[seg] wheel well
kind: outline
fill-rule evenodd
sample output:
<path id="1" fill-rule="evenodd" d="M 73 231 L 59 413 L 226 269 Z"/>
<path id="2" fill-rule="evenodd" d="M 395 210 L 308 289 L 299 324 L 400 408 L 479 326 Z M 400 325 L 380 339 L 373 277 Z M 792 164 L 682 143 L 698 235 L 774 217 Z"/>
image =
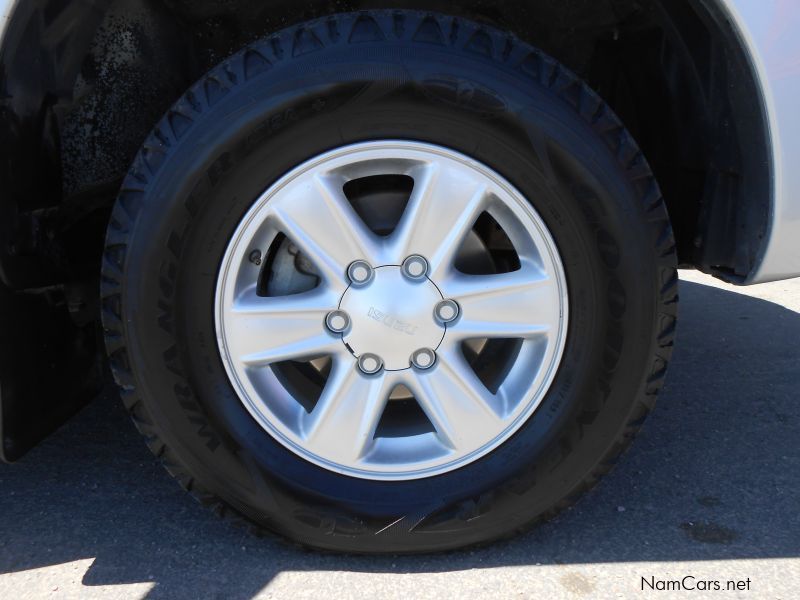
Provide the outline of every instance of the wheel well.
<path id="1" fill-rule="evenodd" d="M 0 206 L 0 277 L 15 289 L 66 283 L 95 275 L 105 220 L 118 184 L 146 133 L 170 104 L 208 68 L 249 41 L 289 24 L 332 12 L 370 7 L 410 7 L 452 12 L 507 29 L 558 59 L 588 81 L 618 113 L 643 149 L 661 185 L 672 218 L 681 262 L 737 280 L 754 268 L 768 223 L 771 178 L 767 134 L 758 86 L 731 24 L 713 2 L 649 0 L 563 0 L 496 2 L 470 0 L 455 7 L 445 2 L 355 0 L 333 3 L 321 0 L 260 2 L 256 0 L 102 0 L 78 3 L 49 0 L 28 0 L 18 4 L 5 39 L 0 67 L 3 86 L 0 126 L 10 142 L 3 150 L 10 153 L 0 177 L 5 193 Z"/>

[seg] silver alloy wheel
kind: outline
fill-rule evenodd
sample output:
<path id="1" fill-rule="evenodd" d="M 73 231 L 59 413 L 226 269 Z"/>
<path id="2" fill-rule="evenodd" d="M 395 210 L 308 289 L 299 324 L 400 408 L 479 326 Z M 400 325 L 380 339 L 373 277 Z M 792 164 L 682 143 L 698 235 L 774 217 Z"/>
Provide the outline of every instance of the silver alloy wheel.
<path id="1" fill-rule="evenodd" d="M 568 310 L 566 280 L 557 248 L 542 220 L 529 203 L 508 181 L 486 166 L 458 152 L 430 144 L 406 141 L 378 141 L 348 145 L 311 159 L 284 176 L 259 197 L 239 225 L 225 253 L 217 281 L 215 319 L 219 349 L 229 378 L 244 406 L 265 431 L 302 458 L 338 473 L 369 479 L 402 480 L 437 475 L 466 465 L 500 446 L 535 412 L 555 376 L 565 344 Z M 388 235 L 378 235 L 366 225 L 344 193 L 346 183 L 360 178 L 400 174 L 413 179 L 413 188 L 394 230 Z M 313 289 L 285 295 L 265 295 L 259 291 L 263 265 L 250 260 L 254 249 L 266 257 L 275 240 L 284 234 L 314 267 L 319 279 Z M 457 257 L 478 218 L 486 212 L 501 227 L 518 258 L 518 269 L 492 274 L 466 274 L 456 268 Z M 466 358 L 465 344 L 484 346 L 490 340 L 511 340 L 516 344 L 496 385 L 488 386 Z M 391 402 L 410 394 L 432 426 L 426 432 L 399 424 L 384 435 L 379 426 Z M 297 386 L 288 384 L 280 369 L 288 361 L 301 361 L 320 366 L 321 390 L 312 403 L 298 401 Z M 458 314 L 446 323 L 437 317 L 443 306 L 455 306 Z M 331 316 L 346 315 L 347 325 L 341 332 L 330 328 Z M 355 263 L 358 279 L 367 271 L 366 281 L 350 281 Z M 375 357 L 381 364 L 375 372 L 358 364 L 373 364 Z M 426 276 L 418 277 L 419 265 L 427 266 Z"/>

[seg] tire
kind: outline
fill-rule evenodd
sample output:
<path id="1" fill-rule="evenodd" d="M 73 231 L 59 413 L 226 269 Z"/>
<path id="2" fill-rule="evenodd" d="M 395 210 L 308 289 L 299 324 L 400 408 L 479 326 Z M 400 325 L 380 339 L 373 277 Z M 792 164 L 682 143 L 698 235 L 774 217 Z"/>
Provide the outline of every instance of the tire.
<path id="1" fill-rule="evenodd" d="M 316 549 L 367 553 L 419 553 L 456 548 L 508 537 L 568 507 L 611 468 L 650 412 L 663 381 L 673 345 L 677 305 L 676 256 L 670 222 L 655 179 L 632 137 L 602 100 L 572 73 L 534 48 L 503 32 L 457 18 L 412 11 L 370 11 L 332 16 L 288 28 L 246 48 L 214 68 L 175 103 L 146 140 L 123 184 L 108 227 L 101 295 L 108 357 L 125 404 L 152 451 L 186 490 L 216 513 Z M 265 432 L 239 399 L 221 359 L 215 326 L 215 287 L 225 252 L 237 227 L 262 192 L 295 167 L 332 149 L 372 140 L 412 140 L 454 150 L 498 172 L 528 199 L 553 237 L 563 264 L 569 298 L 568 333 L 558 369 L 537 409 L 501 445 L 470 463 L 432 476 L 386 481 L 348 475 L 311 463 Z"/>

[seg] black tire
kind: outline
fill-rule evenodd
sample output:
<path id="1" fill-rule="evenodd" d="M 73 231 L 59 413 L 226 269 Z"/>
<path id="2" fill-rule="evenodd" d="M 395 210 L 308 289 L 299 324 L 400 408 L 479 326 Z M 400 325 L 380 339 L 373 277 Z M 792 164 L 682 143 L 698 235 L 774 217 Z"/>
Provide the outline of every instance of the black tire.
<path id="1" fill-rule="evenodd" d="M 219 514 L 238 518 L 311 547 L 354 552 L 427 552 L 481 543 L 510 535 L 569 506 L 609 470 L 652 409 L 672 350 L 677 304 L 676 258 L 670 222 L 656 182 L 635 142 L 605 103 L 573 74 L 537 50 L 508 34 L 461 19 L 410 11 L 373 11 L 331 16 L 286 29 L 248 47 L 216 67 L 189 90 L 160 121 L 141 149 L 124 183 L 110 221 L 103 267 L 102 303 L 108 355 L 125 403 L 150 447 L 187 491 Z M 381 482 L 343 476 L 305 462 L 267 435 L 247 413 L 228 381 L 216 345 L 213 315 L 215 276 L 230 235 L 257 196 L 286 171 L 325 150 L 356 141 L 399 138 L 426 141 L 456 149 L 494 168 L 531 199 L 556 240 L 566 271 L 571 304 L 568 340 L 561 367 L 543 403 L 519 431 L 496 451 L 466 466 L 436 477 L 402 482 Z"/>

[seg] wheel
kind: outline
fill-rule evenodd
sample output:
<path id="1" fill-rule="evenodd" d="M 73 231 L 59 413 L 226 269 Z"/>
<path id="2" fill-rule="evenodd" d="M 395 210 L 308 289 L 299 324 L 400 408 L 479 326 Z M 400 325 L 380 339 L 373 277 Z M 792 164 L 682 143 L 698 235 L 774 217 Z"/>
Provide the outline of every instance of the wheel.
<path id="1" fill-rule="evenodd" d="M 126 405 L 153 450 L 184 487 L 217 512 L 312 547 L 351 552 L 421 552 L 455 548 L 508 536 L 565 508 L 609 469 L 651 410 L 670 356 L 676 313 L 676 261 L 670 223 L 655 180 L 634 141 L 608 107 L 578 78 L 539 51 L 499 31 L 460 19 L 412 11 L 372 11 L 331 16 L 289 28 L 244 49 L 212 70 L 172 107 L 145 142 L 123 185 L 108 227 L 103 273 L 102 306 L 109 359 Z"/>

